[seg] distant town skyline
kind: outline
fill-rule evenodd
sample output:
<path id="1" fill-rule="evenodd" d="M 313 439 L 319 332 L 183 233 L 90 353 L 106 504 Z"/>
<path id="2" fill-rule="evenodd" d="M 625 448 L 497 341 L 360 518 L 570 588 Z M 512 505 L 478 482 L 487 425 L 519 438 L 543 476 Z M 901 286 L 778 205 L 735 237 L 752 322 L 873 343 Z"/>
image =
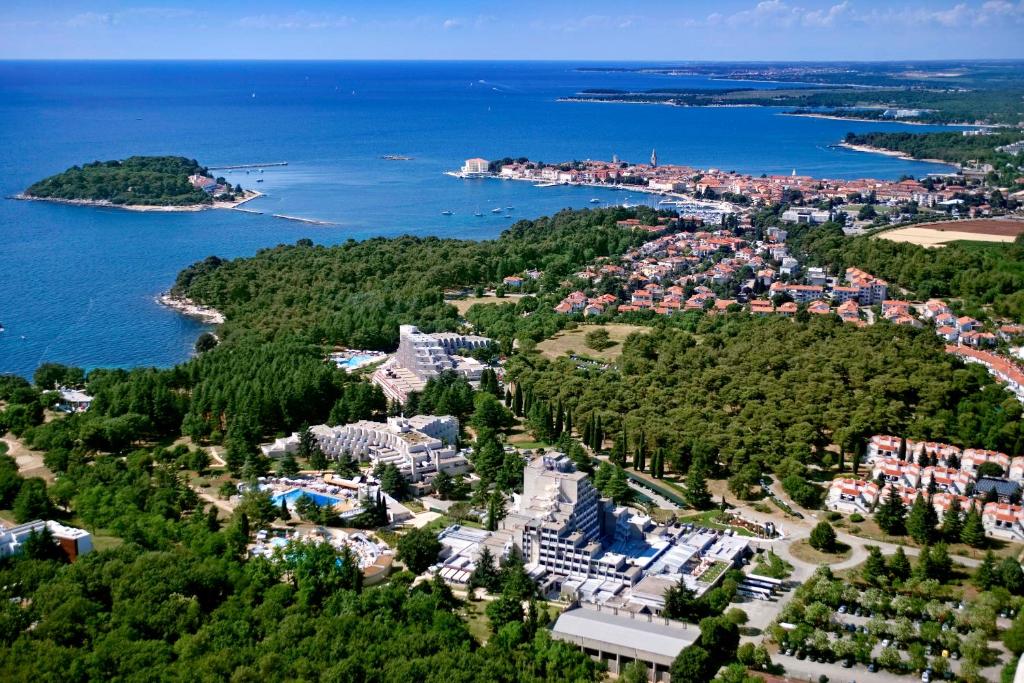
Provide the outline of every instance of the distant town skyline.
<path id="1" fill-rule="evenodd" d="M 1024 0 L 896 0 L 736 0 L 677 2 L 654 0 L 626 4 L 607 0 L 571 3 L 440 0 L 429 5 L 403 0 L 374 4 L 309 0 L 285 4 L 265 0 L 229 1 L 201 5 L 174 0 L 102 0 L 86 3 L 75 0 L 8 0 L 0 17 L 0 59 L 527 59 L 633 61 L 642 60 L 774 60 L 1001 59 L 1024 58 Z"/>

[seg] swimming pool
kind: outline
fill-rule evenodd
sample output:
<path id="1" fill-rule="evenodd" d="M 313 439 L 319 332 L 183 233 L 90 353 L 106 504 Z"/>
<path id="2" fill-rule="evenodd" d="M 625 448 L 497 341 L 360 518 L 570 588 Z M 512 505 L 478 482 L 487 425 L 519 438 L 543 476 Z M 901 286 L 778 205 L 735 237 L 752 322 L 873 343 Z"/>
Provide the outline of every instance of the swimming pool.
<path id="1" fill-rule="evenodd" d="M 377 360 L 380 356 L 369 354 L 356 354 L 345 359 L 337 361 L 337 367 L 348 370 L 352 370 L 373 361 Z"/>
<path id="2" fill-rule="evenodd" d="M 295 488 L 283 493 L 279 493 L 272 496 L 272 500 L 275 505 L 279 505 L 282 499 L 286 501 L 289 507 L 293 507 L 297 499 L 304 495 L 309 497 L 319 506 L 333 506 L 338 504 L 343 501 L 339 498 L 320 493 L 299 488 Z"/>

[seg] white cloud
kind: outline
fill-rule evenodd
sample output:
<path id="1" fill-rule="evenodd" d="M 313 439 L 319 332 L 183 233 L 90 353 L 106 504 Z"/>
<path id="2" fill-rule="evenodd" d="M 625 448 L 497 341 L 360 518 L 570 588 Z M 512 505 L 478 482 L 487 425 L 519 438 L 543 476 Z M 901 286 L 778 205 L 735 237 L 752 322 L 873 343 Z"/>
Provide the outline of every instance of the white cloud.
<path id="1" fill-rule="evenodd" d="M 450 30 L 460 28 L 464 25 L 460 19 L 453 18 L 449 18 L 443 22 L 442 27 L 445 30 Z"/>
<path id="2" fill-rule="evenodd" d="M 813 10 L 802 15 L 802 22 L 804 26 L 819 28 L 830 28 L 836 25 L 836 23 L 846 15 L 849 9 L 849 3 L 845 1 L 841 3 L 834 5 L 826 10 Z"/>

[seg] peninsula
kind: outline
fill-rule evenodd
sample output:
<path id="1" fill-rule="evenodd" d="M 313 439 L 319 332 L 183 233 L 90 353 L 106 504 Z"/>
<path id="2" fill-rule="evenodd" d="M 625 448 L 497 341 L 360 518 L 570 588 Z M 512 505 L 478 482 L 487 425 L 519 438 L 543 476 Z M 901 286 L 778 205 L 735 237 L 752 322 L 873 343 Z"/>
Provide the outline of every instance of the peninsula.
<path id="1" fill-rule="evenodd" d="M 207 169 L 193 159 L 177 156 L 133 156 L 123 160 L 98 161 L 70 168 L 33 184 L 16 198 L 22 199 L 53 201 L 85 205 L 106 206 L 142 211 L 192 211 L 210 208 L 233 208 L 262 194 L 257 192 L 243 189 L 240 185 L 231 186 L 223 177 L 214 178 Z"/>

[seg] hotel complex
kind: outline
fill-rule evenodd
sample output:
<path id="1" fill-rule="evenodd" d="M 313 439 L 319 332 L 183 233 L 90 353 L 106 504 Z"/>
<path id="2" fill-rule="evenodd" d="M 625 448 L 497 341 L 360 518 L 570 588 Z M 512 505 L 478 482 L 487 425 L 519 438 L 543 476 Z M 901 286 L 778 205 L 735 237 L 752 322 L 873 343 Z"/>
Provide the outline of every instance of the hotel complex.
<path id="1" fill-rule="evenodd" d="M 429 416 L 419 415 L 411 417 L 389 417 L 386 423 L 365 420 L 350 424 L 337 426 L 319 425 L 309 428 L 327 458 L 351 457 L 361 462 L 369 462 L 372 466 L 394 464 L 409 482 L 428 484 L 439 471 L 454 475 L 469 471 L 468 459 L 454 448 L 458 438 L 459 426 L 457 418 L 450 416 Z M 300 434 L 294 433 L 290 436 L 261 447 L 265 456 L 274 457 L 298 451 Z"/>
<path id="2" fill-rule="evenodd" d="M 404 403 L 411 392 L 421 391 L 429 379 L 447 371 L 452 371 L 472 382 L 478 381 L 486 365 L 470 357 L 458 355 L 458 351 L 485 348 L 493 342 L 485 337 L 452 333 L 424 333 L 412 325 L 401 325 L 399 332 L 399 347 L 394 356 L 379 367 L 373 375 L 372 381 L 378 385 L 389 399 Z"/>
<path id="3" fill-rule="evenodd" d="M 667 589 L 682 582 L 699 597 L 718 582 L 728 568 L 737 566 L 752 552 L 746 538 L 713 531 L 655 524 L 648 516 L 600 497 L 586 474 L 577 471 L 567 456 L 554 453 L 533 458 L 525 467 L 523 494 L 516 497 L 498 532 L 489 532 L 453 526 L 441 534 L 443 561 L 434 568 L 441 577 L 454 583 L 466 583 L 483 548 L 489 546 L 496 557 L 507 555 L 514 546 L 522 555 L 527 571 L 545 593 L 560 593 L 569 599 L 653 614 L 662 610 Z"/>

